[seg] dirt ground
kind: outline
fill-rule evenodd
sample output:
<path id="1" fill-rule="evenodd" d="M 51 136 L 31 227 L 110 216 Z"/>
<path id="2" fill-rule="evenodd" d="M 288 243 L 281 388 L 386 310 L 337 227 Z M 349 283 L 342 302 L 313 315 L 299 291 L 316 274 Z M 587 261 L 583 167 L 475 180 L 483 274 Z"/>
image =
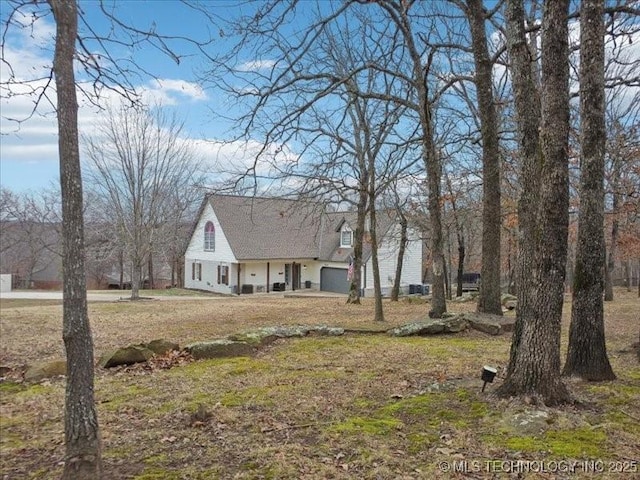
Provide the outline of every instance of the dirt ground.
<path id="1" fill-rule="evenodd" d="M 555 409 L 492 397 L 493 384 L 481 393 L 480 369 L 485 363 L 499 367 L 502 376 L 510 348 L 510 336 L 493 337 L 474 331 L 431 337 L 393 338 L 381 333 L 279 340 L 252 357 L 188 362 L 167 369 L 157 364 L 108 370 L 96 369 L 96 399 L 102 435 L 105 479 L 346 479 L 515 478 L 584 478 L 594 472 L 597 478 L 640 478 L 640 367 L 632 349 L 640 328 L 640 302 L 635 293 L 618 290 L 615 302 L 606 304 L 607 349 L 619 380 L 594 384 L 570 380 L 569 384 L 579 404 Z M 96 355 L 116 347 L 163 338 L 182 344 L 211 339 L 257 327 L 276 325 L 336 325 L 370 332 L 425 317 L 430 305 L 413 301 L 385 302 L 386 324 L 373 323 L 373 301 L 366 299 L 363 305 L 345 305 L 343 298 L 246 297 L 222 299 L 91 303 L 89 307 Z M 64 378 L 27 386 L 15 375 L 0 383 L 0 479 L 50 479 L 59 475 L 64 457 L 63 432 Z M 62 309 L 59 301 L 1 300 L 0 305 L 0 365 L 19 371 L 27 364 L 64 357 L 61 335 Z M 475 309 L 474 303 L 448 304 L 451 311 Z M 566 303 L 563 336 L 563 353 L 567 336 L 570 305 Z M 522 428 L 522 415 L 531 427 Z"/>

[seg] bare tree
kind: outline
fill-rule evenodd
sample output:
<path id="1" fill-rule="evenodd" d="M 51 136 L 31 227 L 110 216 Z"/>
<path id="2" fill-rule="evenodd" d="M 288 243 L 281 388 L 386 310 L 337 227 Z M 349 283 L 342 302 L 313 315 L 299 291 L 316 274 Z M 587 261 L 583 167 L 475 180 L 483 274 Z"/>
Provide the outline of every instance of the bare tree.
<path id="1" fill-rule="evenodd" d="M 606 139 L 605 122 L 604 27 L 604 0 L 583 0 L 580 13 L 580 100 L 581 146 L 580 205 L 578 224 L 578 236 L 573 287 L 573 299 L 568 351 L 563 375 L 578 376 L 588 380 L 610 380 L 616 379 L 607 357 L 604 328 L 603 286 L 605 261 L 604 222 L 604 172 Z"/>
<path id="2" fill-rule="evenodd" d="M 52 189 L 44 190 L 40 192 L 15 193 L 3 187 L 0 191 L 0 218 L 2 234 L 0 238 L 0 261 L 3 271 L 7 271 L 19 277 L 19 284 L 24 288 L 30 288 L 36 275 L 47 270 L 53 270 L 55 266 L 59 264 L 60 254 L 60 234 L 59 227 L 60 217 L 59 192 Z"/>
<path id="3" fill-rule="evenodd" d="M 129 57 L 132 51 L 143 45 L 149 45 L 178 62 L 181 57 L 173 51 L 177 45 L 188 45 L 206 55 L 206 46 L 210 44 L 210 39 L 198 41 L 191 36 L 162 36 L 153 25 L 138 27 L 122 21 L 102 2 L 93 5 L 93 12 L 103 16 L 107 26 L 101 31 L 90 16 L 79 10 L 75 0 L 49 0 L 45 2 L 34 2 L 26 0 L 9 0 L 3 4 L 3 31 L 0 48 L 4 75 L 0 88 L 10 96 L 17 95 L 28 96 L 34 100 L 32 110 L 22 118 L 8 118 L 16 123 L 17 128 L 48 104 L 57 116 L 58 127 L 62 206 L 63 270 L 63 336 L 67 353 L 67 380 L 65 407 L 65 441 L 67 452 L 63 475 L 65 479 L 101 479 L 101 456 L 99 432 L 93 397 L 93 350 L 86 305 L 86 283 L 84 266 L 82 181 L 80 171 L 77 112 L 78 108 L 76 88 L 95 106 L 104 90 L 109 90 L 135 103 L 140 102 L 134 84 L 135 80 L 152 76 Z M 53 65 L 33 70 L 37 73 L 28 78 L 20 74 L 5 55 L 11 28 L 28 29 L 53 12 L 56 29 Z M 85 82 L 75 82 L 74 59 L 81 65 Z M 124 58 L 118 58 L 109 47 L 117 45 L 118 51 L 125 52 Z M 78 28 L 78 18 L 82 18 L 82 32 Z M 57 93 L 53 98 L 52 88 Z"/>
<path id="4" fill-rule="evenodd" d="M 263 25 L 258 36 L 251 36 L 256 26 L 252 21 L 235 25 L 233 30 L 245 32 L 238 43 L 259 41 L 257 56 L 265 53 L 274 65 L 267 75 L 233 66 L 233 57 L 220 62 L 217 70 L 242 77 L 251 87 L 240 90 L 232 88 L 229 93 L 240 100 L 248 100 L 246 113 L 238 120 L 246 139 L 260 137 L 264 144 L 249 167 L 231 173 L 237 184 L 253 178 L 255 188 L 276 182 L 279 192 L 330 203 L 353 206 L 357 214 L 354 236 L 353 273 L 350 283 L 348 303 L 360 303 L 361 274 L 366 218 L 373 213 L 371 201 L 387 188 L 390 180 L 416 165 L 415 156 L 403 156 L 415 128 L 398 128 L 406 107 L 393 98 L 404 93 L 399 76 L 381 74 L 385 70 L 393 71 L 396 66 L 387 41 L 393 42 L 393 28 L 381 27 L 366 9 L 351 8 L 348 23 L 337 22 L 350 3 L 316 11 L 312 4 L 306 4 L 305 18 L 297 18 L 287 2 L 277 4 L 280 13 L 267 6 L 256 16 Z M 286 157 L 272 154 L 271 147 L 289 142 L 297 148 Z M 298 35 L 291 35 L 284 26 L 297 20 Z M 374 287 L 380 297 L 379 283 L 374 272 Z M 214 70 L 208 80 L 220 83 Z M 372 243 L 372 258 L 375 264 L 376 244 Z"/>
<path id="5" fill-rule="evenodd" d="M 616 268 L 620 258 L 620 242 L 624 235 L 624 228 L 625 206 L 633 189 L 627 188 L 628 178 L 632 173 L 638 159 L 634 153 L 640 144 L 640 89 L 637 85 L 640 81 L 640 63 L 633 55 L 633 38 L 637 35 L 640 28 L 633 16 L 622 11 L 610 13 L 607 17 L 605 40 L 605 118 L 607 135 L 605 155 L 605 195 L 606 225 L 610 232 L 607 239 L 608 246 L 605 267 L 605 301 L 612 301 L 614 297 L 613 287 Z"/>
<path id="6" fill-rule="evenodd" d="M 143 268 L 149 260 L 155 242 L 159 239 L 162 228 L 174 214 L 173 192 L 188 192 L 198 182 L 198 164 L 188 143 L 180 137 L 183 127 L 175 118 L 166 118 L 159 109 L 154 113 L 147 109 L 122 107 L 118 110 L 111 109 L 97 128 L 98 133 L 91 137 L 85 137 L 88 170 L 87 179 L 92 190 L 97 193 L 96 198 L 105 198 L 105 209 L 113 214 L 117 234 L 132 267 L 131 282 L 132 287 L 131 300 L 138 299 Z"/>
<path id="7" fill-rule="evenodd" d="M 66 456 L 62 479 L 99 479 L 102 475 L 102 464 L 100 434 L 94 398 L 93 346 L 88 316 L 86 294 L 82 180 L 80 166 L 78 122 L 78 107 L 74 67 L 76 48 L 78 14 L 76 1 L 49 0 L 56 23 L 56 42 L 53 66 L 56 84 L 60 166 L 60 181 L 62 201 L 63 263 L 63 336 L 67 358 L 67 372 L 65 414 L 65 434 Z"/>
<path id="8" fill-rule="evenodd" d="M 431 233 L 432 276 L 433 275 L 430 317 L 439 318 L 446 312 L 445 281 L 445 265 L 443 249 L 444 241 L 443 237 L 441 203 L 441 190 L 442 164 L 436 148 L 433 115 L 433 94 L 430 90 L 430 77 L 434 51 L 425 37 L 417 33 L 414 29 L 418 15 L 412 16 L 411 8 L 418 8 L 414 3 L 385 0 L 378 3 L 396 27 L 402 40 L 408 56 L 409 74 L 403 76 L 415 102 L 401 101 L 410 109 L 417 113 L 419 120 L 422 158 L 427 173 L 428 191 L 428 205 Z"/>
<path id="9" fill-rule="evenodd" d="M 482 158 L 483 168 L 482 262 L 480 294 L 478 300 L 478 311 L 502 316 L 500 276 L 501 206 L 500 158 L 498 124 L 493 89 L 493 63 L 489 53 L 485 28 L 486 11 L 481 0 L 467 0 L 464 9 L 469 20 L 472 42 L 472 49 L 476 68 L 475 77 L 479 115 L 481 123 L 481 136 L 483 148 Z"/>
<path id="10" fill-rule="evenodd" d="M 507 376 L 497 392 L 501 396 L 530 395 L 547 404 L 557 404 L 570 401 L 571 397 L 560 377 L 560 330 L 567 251 L 568 216 L 568 151 L 569 119 L 568 0 L 545 2 L 542 21 L 541 94 L 539 111 L 530 60 L 532 56 L 526 41 L 523 0 L 508 0 L 506 9 L 508 49 L 512 64 L 512 73 L 520 147 L 523 158 L 523 191 L 520 203 L 521 244 L 517 284 L 518 302 L 516 321 Z"/>

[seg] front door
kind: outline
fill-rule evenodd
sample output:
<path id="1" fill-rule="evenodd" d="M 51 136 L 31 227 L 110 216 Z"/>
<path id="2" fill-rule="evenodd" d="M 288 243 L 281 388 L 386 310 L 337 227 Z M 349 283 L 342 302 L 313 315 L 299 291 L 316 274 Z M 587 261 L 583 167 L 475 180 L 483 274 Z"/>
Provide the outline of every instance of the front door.
<path id="1" fill-rule="evenodd" d="M 301 288 L 301 265 L 298 263 L 294 263 L 290 264 L 285 264 L 285 282 L 287 286 L 293 290 L 297 290 Z"/>
<path id="2" fill-rule="evenodd" d="M 301 287 L 301 264 L 297 263 L 293 263 L 292 266 L 292 286 L 293 290 L 299 290 Z"/>

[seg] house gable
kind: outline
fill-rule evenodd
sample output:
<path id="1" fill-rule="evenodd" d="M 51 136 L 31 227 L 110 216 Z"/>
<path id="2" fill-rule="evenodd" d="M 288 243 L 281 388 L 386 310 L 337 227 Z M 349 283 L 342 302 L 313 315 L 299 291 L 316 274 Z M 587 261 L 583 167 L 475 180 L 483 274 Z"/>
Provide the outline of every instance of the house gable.
<path id="1" fill-rule="evenodd" d="M 221 262 L 236 263 L 237 259 L 214 210 L 210 203 L 206 202 L 201 209 L 199 217 L 193 229 L 191 237 L 185 253 L 185 258 Z M 208 224 L 213 226 L 214 237 L 212 240 L 207 230 Z M 205 245 L 205 240 L 208 240 L 207 245 Z"/>

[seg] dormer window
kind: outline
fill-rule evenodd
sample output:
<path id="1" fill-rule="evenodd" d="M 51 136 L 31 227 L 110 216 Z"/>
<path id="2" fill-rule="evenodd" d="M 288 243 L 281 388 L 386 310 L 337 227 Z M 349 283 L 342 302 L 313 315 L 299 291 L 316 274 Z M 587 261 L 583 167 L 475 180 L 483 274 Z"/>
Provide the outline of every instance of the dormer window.
<path id="1" fill-rule="evenodd" d="M 353 243 L 353 231 L 346 225 L 342 227 L 341 234 L 341 239 L 340 246 L 343 247 L 352 247 Z"/>
<path id="2" fill-rule="evenodd" d="M 213 222 L 210 221 L 206 223 L 204 231 L 204 251 L 215 251 L 215 230 Z"/>

